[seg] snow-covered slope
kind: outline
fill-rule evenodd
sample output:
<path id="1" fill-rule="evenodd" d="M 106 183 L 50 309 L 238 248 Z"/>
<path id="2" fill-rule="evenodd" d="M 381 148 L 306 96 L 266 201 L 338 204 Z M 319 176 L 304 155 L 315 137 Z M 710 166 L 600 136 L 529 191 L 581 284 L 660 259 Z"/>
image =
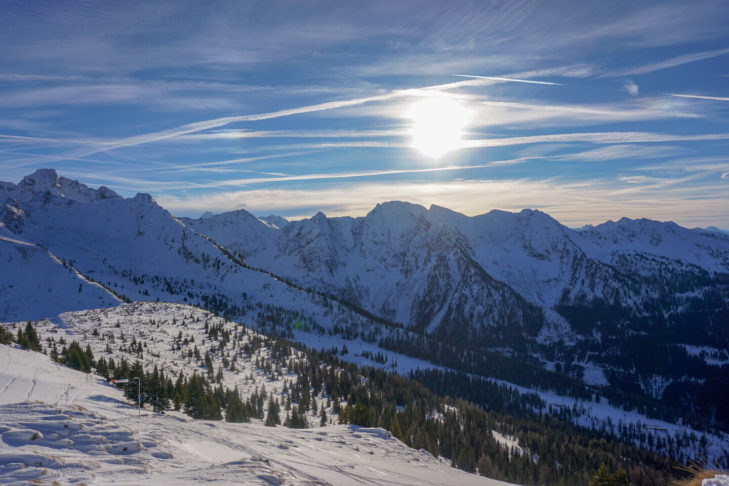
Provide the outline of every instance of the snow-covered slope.
<path id="1" fill-rule="evenodd" d="M 318 318 L 330 310 L 321 303 L 313 300 L 310 295 L 287 285 L 264 273 L 252 271 L 232 253 L 171 215 L 146 194 L 138 194 L 132 198 L 92 196 L 105 193 L 101 188 L 97 191 L 57 178 L 54 171 L 38 171 L 16 186 L 8 185 L 10 196 L 0 211 L 3 235 L 45 248 L 89 278 L 106 286 L 119 295 L 132 300 L 161 300 L 194 303 L 221 311 L 234 309 L 240 310 L 246 305 L 274 300 L 296 311 L 305 311 Z M 14 314 L 4 314 L 4 319 L 25 319 L 37 315 L 32 309 L 19 307 Z M 249 220 L 265 231 L 276 232 L 251 215 Z M 42 276 L 41 271 L 27 264 L 25 272 Z M 224 215 L 208 218 L 216 222 L 227 221 Z M 60 191 L 70 187 L 74 188 L 73 197 L 68 195 L 73 191 Z M 69 305 L 60 311 L 80 308 Z"/>
<path id="2" fill-rule="evenodd" d="M 97 189 L 90 188 L 74 180 L 58 176 L 53 169 L 41 169 L 23 178 L 17 185 L 7 182 L 0 184 L 0 201 L 9 198 L 22 202 L 27 202 L 40 193 L 80 202 L 93 202 L 111 198 L 121 198 L 118 194 L 104 186 Z"/>
<path id="3" fill-rule="evenodd" d="M 208 236 L 226 248 L 239 252 L 245 257 L 253 253 L 261 251 L 273 242 L 278 232 L 278 228 L 261 220 L 244 210 L 228 212 L 197 219 L 185 218 L 181 219 L 186 225 L 199 232 Z"/>
<path id="4" fill-rule="evenodd" d="M 659 292 L 655 283 L 670 270 L 683 272 L 685 281 L 704 279 L 702 272 L 729 272 L 729 238 L 718 233 L 682 228 L 672 223 L 623 220 L 577 231 L 566 227 L 541 211 L 527 210 L 516 213 L 497 211 L 474 217 L 468 217 L 438 206 L 424 207 L 401 202 L 379 204 L 364 218 L 328 218 L 320 213 L 309 219 L 289 223 L 281 232 L 265 235 L 276 238 L 276 243 L 262 246 L 236 246 L 254 266 L 267 269 L 305 286 L 312 286 L 337 295 L 376 314 L 411 326 L 435 330 L 443 323 L 466 319 L 474 328 L 504 324 L 503 316 L 509 315 L 514 307 L 529 308 L 517 300 L 521 297 L 545 314 L 538 325 L 550 324 L 565 338 L 570 328 L 555 310 L 558 305 L 581 305 L 597 300 L 622 306 L 637 314 L 642 314 Z M 626 259 L 636 255 L 661 260 L 661 269 L 642 264 L 626 265 Z M 475 303 L 472 309 L 463 309 L 465 302 Z M 226 235 L 224 241 L 236 241 L 234 236 Z M 473 274 L 483 277 L 478 283 L 473 280 Z M 701 283 L 688 283 L 699 290 Z M 215 235 L 221 230 L 211 228 Z"/>
<path id="5" fill-rule="evenodd" d="M 42 339 L 52 338 L 56 343 L 76 341 L 88 345 L 96 356 L 104 356 L 118 363 L 123 359 L 131 363 L 140 361 L 149 369 L 156 367 L 167 376 L 172 377 L 206 371 L 192 353 L 195 348 L 201 356 L 209 355 L 213 369 L 222 373 L 220 384 L 231 389 L 237 388 L 246 397 L 258 389 L 264 389 L 273 396 L 279 396 L 287 383 L 297 378 L 292 372 L 279 374 L 268 372 L 254 364 L 258 360 L 269 361 L 270 350 L 254 343 L 261 341 L 262 336 L 238 324 L 229 321 L 196 307 L 177 304 L 149 302 L 135 302 L 110 308 L 63 313 L 55 321 L 43 320 L 35 323 L 35 327 Z M 223 345 L 211 339 L 205 330 L 210 327 L 216 327 L 228 333 L 233 337 Z M 311 425 L 318 424 L 319 417 L 312 413 L 309 419 Z M 322 409 L 324 397 L 314 397 Z M 334 422 L 338 416 L 328 409 L 329 415 Z M 291 358 L 303 360 L 300 352 Z M 137 347 L 137 343 L 145 343 L 141 352 Z"/>
<path id="6" fill-rule="evenodd" d="M 0 296 L 0 321 L 22 316 L 26 319 L 42 319 L 66 311 L 117 305 L 121 300 L 100 285 L 79 274 L 75 269 L 61 261 L 47 250 L 20 240 L 0 235 Z"/>
<path id="7" fill-rule="evenodd" d="M 62 367 L 43 355 L 0 345 L 0 482 L 5 485 L 46 484 L 123 484 L 152 485 L 171 483 L 180 485 L 215 484 L 301 485 L 306 484 L 371 484 L 394 485 L 419 484 L 507 485 L 500 482 L 465 473 L 425 453 L 410 449 L 383 430 L 340 425 L 304 430 L 265 427 L 259 422 L 240 424 L 192 420 L 173 411 L 163 416 L 145 411 L 138 418 L 136 409 L 126 404 L 121 391 L 105 384 L 101 378 Z"/>
<path id="8" fill-rule="evenodd" d="M 284 218 L 280 216 L 272 214 L 264 217 L 259 217 L 259 220 L 276 229 L 281 229 L 290 222 Z"/>
<path id="9" fill-rule="evenodd" d="M 218 296 L 229 306 L 241 306 L 240 297 L 260 302 L 273 297 L 292 310 L 312 310 L 321 319 L 328 310 L 315 299 L 264 273 L 249 271 L 229 250 L 243 257 L 249 265 L 296 283 L 300 287 L 324 292 L 382 318 L 432 333 L 457 325 L 472 334 L 499 327 L 524 327 L 524 335 L 573 340 L 573 331 L 561 315 L 558 306 L 590 305 L 593 300 L 619 305 L 641 315 L 661 296 L 655 283 L 676 271 L 684 272 L 682 292 L 701 290 L 691 279 L 703 272 L 729 272 L 729 237 L 715 232 L 684 229 L 672 223 L 628 220 L 572 231 L 542 212 L 527 209 L 519 213 L 496 211 L 471 218 L 437 206 L 429 208 L 402 202 L 379 204 L 362 218 L 327 218 L 322 212 L 309 219 L 287 223 L 282 229 L 243 210 L 197 219 L 176 219 L 144 193 L 125 200 L 105 188 L 95 190 L 57 175 L 51 170 L 40 170 L 16 184 L 4 183 L 0 190 L 7 198 L 0 212 L 2 235 L 43 246 L 90 278 L 133 300 L 155 298 L 195 303 Z M 663 311 L 673 312 L 683 305 L 680 297 L 674 307 Z M 645 264 L 652 259 L 661 264 Z"/>
<path id="10" fill-rule="evenodd" d="M 612 262 L 623 255 L 631 253 L 640 253 L 697 266 L 711 272 L 729 272 L 729 235 L 720 232 L 697 229 L 688 229 L 671 222 L 661 222 L 645 219 L 634 220 L 622 217 L 618 222 L 609 221 L 594 227 L 585 227 L 578 232 L 585 241 L 584 247 L 592 256 L 603 261 Z"/>
<path id="11" fill-rule="evenodd" d="M 471 218 L 437 206 L 427 208 L 403 202 L 382 203 L 363 218 L 329 218 L 320 213 L 309 219 L 290 222 L 279 229 L 242 210 L 198 219 L 176 219 L 145 193 L 126 200 L 104 189 L 94 190 L 46 170 L 36 172 L 17 184 L 0 183 L 0 237 L 0 253 L 11 272 L 3 272 L 0 280 L 8 291 L 2 318 L 12 320 L 52 316 L 62 311 L 109 305 L 115 301 L 104 289 L 94 287 L 106 301 L 87 300 L 85 280 L 78 295 L 78 280 L 84 277 L 129 300 L 169 301 L 199 305 L 239 320 L 252 315 L 255 327 L 278 333 L 309 333 L 306 343 L 323 348 L 354 341 L 418 358 L 438 365 L 535 386 L 535 381 L 573 391 L 573 381 L 633 393 L 636 389 L 655 399 L 674 399 L 673 407 L 693 402 L 698 395 L 720 383 L 721 374 L 692 363 L 688 377 L 669 360 L 658 368 L 654 362 L 668 355 L 666 349 L 686 350 L 685 345 L 729 349 L 726 321 L 729 311 L 729 238 L 717 232 L 684 229 L 672 223 L 627 220 L 579 230 L 571 230 L 540 211 L 526 210 L 516 213 L 496 211 Z M 53 285 L 54 305 L 28 295 L 59 268 L 70 281 Z M 46 268 L 53 259 L 45 249 L 66 265 Z M 704 418 L 722 409 L 713 403 Z M 523 366 L 527 371 L 517 376 L 510 371 Z M 503 362 L 488 353 L 498 353 L 510 359 Z M 555 373 L 537 378 L 544 369 Z"/>
<path id="12" fill-rule="evenodd" d="M 379 204 L 364 218 L 327 218 L 322 212 L 307 220 L 290 222 L 280 233 L 275 245 L 268 245 L 261 251 L 249 255 L 248 260 L 254 266 L 267 269 L 303 285 L 321 289 L 385 318 L 431 332 L 439 328 L 447 334 L 455 330 L 449 324 L 466 321 L 473 323 L 472 332 L 478 332 L 482 327 L 517 326 L 529 319 L 539 320 L 538 310 L 528 304 L 509 286 L 493 278 L 474 264 L 462 234 L 447 226 L 437 226 L 428 219 L 429 212 L 421 206 L 400 202 Z"/>

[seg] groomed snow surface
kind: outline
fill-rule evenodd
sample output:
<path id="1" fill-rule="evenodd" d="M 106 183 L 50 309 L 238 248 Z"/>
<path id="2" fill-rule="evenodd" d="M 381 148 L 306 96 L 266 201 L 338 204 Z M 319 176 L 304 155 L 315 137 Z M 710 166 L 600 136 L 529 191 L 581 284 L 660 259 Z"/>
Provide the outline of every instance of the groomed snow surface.
<path id="1" fill-rule="evenodd" d="M 128 484 L 143 485 L 174 484 L 178 486 L 190 484 L 371 484 L 394 485 L 420 484 L 503 485 L 507 483 L 472 475 L 450 467 L 448 462 L 409 448 L 382 429 L 335 425 L 302 430 L 266 427 L 258 420 L 243 424 L 194 420 L 172 411 L 162 415 L 143 410 L 140 418 L 136 409 L 125 402 L 121 391 L 105 383 L 102 378 L 72 370 L 55 363 L 44 355 L 0 345 L 0 485 L 49 484 Z"/>

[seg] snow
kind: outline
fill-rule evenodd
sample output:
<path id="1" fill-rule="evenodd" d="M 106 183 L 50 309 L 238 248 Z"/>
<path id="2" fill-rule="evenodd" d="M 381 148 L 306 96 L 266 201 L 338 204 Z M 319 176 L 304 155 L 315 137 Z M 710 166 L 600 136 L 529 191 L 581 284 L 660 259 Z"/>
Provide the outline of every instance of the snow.
<path id="1" fill-rule="evenodd" d="M 524 454 L 525 450 L 519 446 L 518 441 L 515 437 L 511 436 L 506 436 L 498 432 L 499 431 L 492 430 L 492 436 L 500 445 L 508 450 L 510 457 L 513 451 L 518 451 L 519 455 Z"/>
<path id="2" fill-rule="evenodd" d="M 172 483 L 182 486 L 204 482 L 212 484 L 372 484 L 393 485 L 420 484 L 507 485 L 501 482 L 465 473 L 426 453 L 410 449 L 383 430 L 340 425 L 301 430 L 264 426 L 258 421 L 242 424 L 193 420 L 174 412 L 162 415 L 145 411 L 137 418 L 137 410 L 125 403 L 121 391 L 104 383 L 103 379 L 63 367 L 43 355 L 0 345 L 0 484 L 23 485 L 35 480 L 44 483 L 126 484 L 149 485 Z"/>
<path id="3" fill-rule="evenodd" d="M 681 344 L 689 355 L 702 357 L 707 364 L 715 366 L 721 366 L 729 364 L 729 350 L 724 350 L 709 346 L 700 346 Z"/>
<path id="4" fill-rule="evenodd" d="M 584 228 L 578 232 L 584 239 L 584 247 L 594 258 L 609 262 L 618 254 L 644 253 L 698 266 L 712 272 L 729 272 L 729 235 L 723 233 L 686 229 L 672 222 L 662 222 L 645 219 L 634 220 L 622 217 L 618 222 L 609 221 L 594 227 Z"/>
<path id="5" fill-rule="evenodd" d="M 241 254 L 252 267 L 260 268 L 298 283 L 301 287 L 322 290 L 393 321 L 412 324 L 418 304 L 433 306 L 422 327 L 433 331 L 457 297 L 470 304 L 477 321 L 490 322 L 519 295 L 543 309 L 547 320 L 537 341 L 573 343 L 576 338 L 569 325 L 552 307 L 564 294 L 592 296 L 611 295 L 631 306 L 642 296 L 629 293 L 611 264 L 624 256 L 648 256 L 671 268 L 727 272 L 729 268 L 729 236 L 720 233 L 685 229 L 671 223 L 626 219 L 580 230 L 568 229 L 541 211 L 527 210 L 514 214 L 498 210 L 471 218 L 434 205 L 428 209 L 399 201 L 379 205 L 363 218 L 327 218 L 324 214 L 280 226 L 241 210 L 194 220 L 175 218 L 144 193 L 125 200 L 103 187 L 96 190 L 62 177 L 51 170 L 40 170 L 16 184 L 0 184 L 0 252 L 0 320 L 52 319 L 40 327 L 49 332 L 60 322 L 67 337 L 91 342 L 95 352 L 106 344 L 89 333 L 99 324 L 102 333 L 120 336 L 113 326 L 128 307 L 55 317 L 62 312 L 115 306 L 120 295 L 136 300 L 168 300 L 198 304 L 203 296 L 219 296 L 254 313 L 270 303 L 298 312 L 327 329 L 345 322 L 367 330 L 368 320 L 327 299 L 290 286 L 278 278 L 233 262 L 218 244 Z M 318 349 L 346 344 L 350 352 L 342 359 L 392 369 L 404 375 L 413 368 L 436 367 L 424 361 L 388 352 L 363 341 L 296 331 L 295 338 Z M 609 416 L 626 423 L 666 425 L 600 403 L 582 402 L 539 392 L 549 404 L 566 404 L 579 410 L 578 423 L 599 428 Z M 173 335 L 161 335 L 148 352 L 157 354 L 160 367 L 172 372 L 186 365 L 168 351 Z M 132 327 L 139 337 L 148 333 L 150 321 L 189 316 L 199 311 L 160 307 Z M 725 349 L 686 346 L 687 351 L 716 366 L 729 363 Z M 469 279 L 463 269 L 474 267 L 453 249 L 459 249 L 496 280 L 493 285 Z M 244 381 L 225 372 L 224 383 L 249 389 L 266 381 L 264 374 L 253 369 L 255 380 Z M 601 368 L 585 361 L 585 382 L 605 386 L 605 376 Z M 712 452 L 728 446 L 727 436 L 709 436 Z M 383 366 L 363 356 L 363 352 L 387 354 L 388 360 Z M 692 433 L 686 426 L 669 427 L 670 434 Z M 204 337 L 200 328 L 182 330 L 200 340 Z M 644 383 L 649 390 L 661 391 L 664 383 Z M 265 383 L 269 391 L 280 389 L 280 380 Z"/>
<path id="6" fill-rule="evenodd" d="M 545 411 L 551 411 L 557 414 L 563 409 L 568 410 L 573 414 L 572 420 L 575 424 L 598 430 L 602 430 L 618 435 L 621 426 L 632 426 L 650 431 L 659 431 L 666 436 L 670 436 L 674 438 L 678 452 L 688 457 L 694 457 L 697 451 L 693 450 L 694 446 L 684 439 L 691 436 L 705 438 L 707 443 L 704 459 L 711 463 L 722 457 L 729 448 L 729 434 L 720 431 L 710 432 L 699 432 L 681 423 L 672 423 L 657 419 L 650 418 L 634 410 L 626 410 L 610 405 L 605 397 L 599 397 L 599 401 L 582 400 L 553 393 L 525 387 L 501 380 L 489 380 L 495 383 L 506 385 L 522 393 L 535 393 L 546 403 Z M 646 442 L 636 442 L 635 445 L 667 455 L 666 450 L 657 450 Z"/>
<path id="7" fill-rule="evenodd" d="M 259 217 L 258 219 L 263 222 L 267 225 L 273 228 L 277 229 L 281 229 L 289 223 L 289 221 L 282 217 L 277 215 L 272 214 L 265 217 Z"/>
<path id="8" fill-rule="evenodd" d="M 0 196 L 4 192 L 6 196 L 21 202 L 27 202 L 40 193 L 49 193 L 57 197 L 80 202 L 91 202 L 109 198 L 121 198 L 118 194 L 104 186 L 96 190 L 88 187 L 73 180 L 63 177 L 59 178 L 54 169 L 40 169 L 25 177 L 18 185 L 7 183 L 0 185 Z"/>
<path id="9" fill-rule="evenodd" d="M 702 486 L 729 486 L 729 475 L 723 474 L 716 474 L 714 478 L 708 478 L 702 480 Z"/>
<path id="10" fill-rule="evenodd" d="M 63 265 L 60 259 L 47 250 L 19 239 L 0 236 L 0 293 L 3 297 L 0 301 L 0 320 L 21 316 L 25 319 L 38 319 L 50 316 L 54 316 L 63 311 L 116 305 L 120 301 L 104 288 L 81 275 L 72 267 Z"/>
<path id="11" fill-rule="evenodd" d="M 118 364 L 123 357 L 131 364 L 138 360 L 144 363 L 149 373 L 155 365 L 169 377 L 175 377 L 181 372 L 189 377 L 194 370 L 201 374 L 207 370 L 186 354 L 196 346 L 203 357 L 210 350 L 214 371 L 223 368 L 223 385 L 231 389 L 238 387 L 244 398 L 263 386 L 272 396 L 279 396 L 287 381 L 295 380 L 296 376 L 288 372 L 276 377 L 253 365 L 257 358 L 266 359 L 271 355 L 266 348 L 259 349 L 249 356 L 240 350 L 258 334 L 239 325 L 192 306 L 164 303 L 136 302 L 111 308 L 62 313 L 55 323 L 48 320 L 38 321 L 34 325 L 45 346 L 49 337 L 57 342 L 62 338 L 67 342 L 76 341 L 84 345 L 89 344 L 95 355 L 114 359 Z M 205 331 L 206 322 L 208 326 L 218 326 L 232 333 L 240 333 L 239 338 L 225 347 L 228 358 L 236 357 L 236 372 L 223 367 L 222 357 L 217 350 L 218 341 L 212 341 Z M 131 349 L 130 345 L 133 339 L 145 345 L 141 356 Z M 318 424 L 319 417 L 310 412 L 309 418 L 310 424 Z M 7 328 L 22 327 L 24 323 L 2 324 Z M 328 414 L 332 419 L 337 417 L 329 409 Z M 188 345 L 179 342 L 187 339 Z M 300 359 L 300 353 L 294 353 Z M 177 339 L 182 333 L 182 340 Z"/>

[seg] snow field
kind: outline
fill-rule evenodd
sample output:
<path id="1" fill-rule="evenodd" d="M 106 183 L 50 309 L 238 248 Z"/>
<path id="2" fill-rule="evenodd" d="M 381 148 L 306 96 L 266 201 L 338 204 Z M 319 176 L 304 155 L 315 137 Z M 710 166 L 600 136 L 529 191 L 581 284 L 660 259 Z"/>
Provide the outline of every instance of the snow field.
<path id="1" fill-rule="evenodd" d="M 155 485 L 169 483 L 184 486 L 196 484 L 321 485 L 377 484 L 381 485 L 450 484 L 498 486 L 507 484 L 460 471 L 427 453 L 410 449 L 383 430 L 340 425 L 309 429 L 290 429 L 283 427 L 264 427 L 260 421 L 242 424 L 193 420 L 179 413 L 155 414 L 145 410 L 137 418 L 137 409 L 123 402 L 122 392 L 97 377 L 60 366 L 44 355 L 0 345 L 0 454 L 0 483 L 15 486 L 36 482 L 42 484 L 96 484 Z"/>

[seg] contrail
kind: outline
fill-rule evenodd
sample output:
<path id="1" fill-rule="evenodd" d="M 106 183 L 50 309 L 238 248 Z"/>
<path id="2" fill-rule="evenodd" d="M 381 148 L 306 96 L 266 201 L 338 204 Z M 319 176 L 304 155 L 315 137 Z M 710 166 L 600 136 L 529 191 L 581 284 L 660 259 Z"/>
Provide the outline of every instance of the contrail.
<path id="1" fill-rule="evenodd" d="M 469 78 L 494 80 L 498 81 L 513 82 L 533 84 L 546 85 L 563 85 L 560 83 L 540 81 L 521 79 L 508 78 L 487 76 L 469 75 L 458 74 L 454 74 L 454 76 Z"/>
<path id="2" fill-rule="evenodd" d="M 725 97 L 720 97 L 704 96 L 698 95 L 680 94 L 676 94 L 670 93 L 669 95 L 671 96 L 685 98 L 702 99 L 706 100 L 729 101 L 729 98 Z"/>

